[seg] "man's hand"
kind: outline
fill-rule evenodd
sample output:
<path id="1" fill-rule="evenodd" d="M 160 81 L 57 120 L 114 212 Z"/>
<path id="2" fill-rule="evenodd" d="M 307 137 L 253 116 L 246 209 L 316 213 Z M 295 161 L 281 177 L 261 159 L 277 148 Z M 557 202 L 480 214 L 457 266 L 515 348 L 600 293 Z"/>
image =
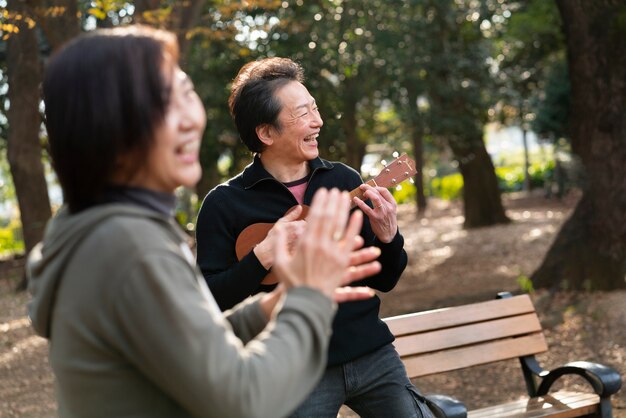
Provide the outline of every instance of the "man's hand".
<path id="1" fill-rule="evenodd" d="M 357 197 L 353 198 L 354 203 L 368 216 L 373 232 L 380 241 L 384 243 L 388 243 L 392 241 L 397 232 L 397 203 L 387 188 L 381 187 L 373 187 L 367 184 L 361 184 L 360 189 L 364 192 L 363 196 L 365 200 L 370 199 L 373 205 L 373 209 L 369 206 L 361 199 Z"/>
<path id="2" fill-rule="evenodd" d="M 302 212 L 302 206 L 297 206 L 278 220 L 274 226 L 270 230 L 264 240 L 255 246 L 253 250 L 257 258 L 266 270 L 270 269 L 274 262 L 274 249 L 276 242 L 276 227 L 283 228 L 285 232 L 288 250 L 292 251 L 297 240 L 304 230 L 305 220 L 297 220 Z"/>

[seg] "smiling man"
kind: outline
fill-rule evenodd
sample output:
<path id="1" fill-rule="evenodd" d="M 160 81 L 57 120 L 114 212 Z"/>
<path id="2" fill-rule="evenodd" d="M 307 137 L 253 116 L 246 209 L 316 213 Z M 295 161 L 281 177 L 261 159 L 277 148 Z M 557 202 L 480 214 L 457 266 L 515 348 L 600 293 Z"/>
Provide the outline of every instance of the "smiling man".
<path id="1" fill-rule="evenodd" d="M 354 284 L 387 292 L 395 286 L 407 264 L 407 255 L 403 248 L 403 238 L 398 231 L 395 200 L 387 188 L 367 186 L 355 170 L 341 163 L 323 160 L 319 156 L 317 139 L 323 124 L 316 102 L 303 83 L 303 70 L 297 63 L 285 58 L 269 58 L 249 63 L 242 67 L 232 84 L 229 107 L 242 141 L 254 155 L 253 162 L 241 173 L 210 191 L 204 199 L 198 216 L 196 234 L 198 264 L 221 309 L 228 309 L 253 294 L 274 289 L 277 283 L 268 276 L 272 267 L 276 233 L 274 226 L 238 257 L 238 239 L 249 232 L 249 227 L 261 224 L 281 223 L 289 244 L 293 245 L 301 234 L 305 221 L 299 220 L 303 205 L 308 205 L 319 188 L 335 188 L 348 191 L 361 188 L 363 199 L 353 197 L 353 202 L 365 215 L 361 235 L 366 246 L 378 246 L 382 252 L 379 258 L 382 268 L 379 273 Z M 420 395 L 407 378 L 405 369 L 392 344 L 393 337 L 386 325 L 379 319 L 380 298 L 341 303 L 334 321 L 326 372 L 314 392 L 294 413 L 294 417 L 336 417 L 342 404 L 348 405 L 362 417 L 416 417 L 431 416 Z"/>

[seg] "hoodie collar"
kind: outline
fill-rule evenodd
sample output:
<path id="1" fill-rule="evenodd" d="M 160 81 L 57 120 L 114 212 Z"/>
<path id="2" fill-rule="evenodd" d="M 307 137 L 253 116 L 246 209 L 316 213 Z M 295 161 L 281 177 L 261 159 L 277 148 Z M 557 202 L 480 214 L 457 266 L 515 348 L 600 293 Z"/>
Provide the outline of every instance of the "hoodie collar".
<path id="1" fill-rule="evenodd" d="M 147 208 L 166 216 L 174 216 L 176 201 L 176 196 L 171 193 L 165 193 L 138 187 L 120 186 L 112 186 L 105 191 L 103 198 L 103 202 L 108 203 L 129 203 Z"/>

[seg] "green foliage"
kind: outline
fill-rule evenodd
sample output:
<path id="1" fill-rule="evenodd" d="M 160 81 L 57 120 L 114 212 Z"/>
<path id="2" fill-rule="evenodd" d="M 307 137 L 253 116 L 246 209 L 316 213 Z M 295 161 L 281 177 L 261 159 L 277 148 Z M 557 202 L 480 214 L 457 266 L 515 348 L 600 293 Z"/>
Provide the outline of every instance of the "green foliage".
<path id="1" fill-rule="evenodd" d="M 190 43 L 183 66 L 193 80 L 206 109 L 207 123 L 200 156 L 204 173 L 199 191 L 204 191 L 236 173 L 250 161 L 250 155 L 240 142 L 227 108 L 229 84 L 241 66 L 249 61 L 269 56 L 286 56 L 298 60 L 305 69 L 307 86 L 319 105 L 325 124 L 319 139 L 321 155 L 326 158 L 345 161 L 348 154 L 358 154 L 369 144 L 386 144 L 395 149 L 407 149 L 415 138 L 421 138 L 425 161 L 438 161 L 440 150 L 454 146 L 453 152 L 463 154 L 470 141 L 480 138 L 488 106 L 493 105 L 493 75 L 512 81 L 503 88 L 509 91 L 519 87 L 524 97 L 529 96 L 524 88 L 541 88 L 539 77 L 556 52 L 562 49 L 561 23 L 554 2 L 531 0 L 525 2 L 456 0 L 425 1 L 365 0 L 359 2 L 331 1 L 312 2 L 300 1 L 255 0 L 248 2 L 205 1 L 196 25 L 185 34 Z M 118 0 L 99 0 L 79 3 L 82 19 L 98 19 L 97 26 L 117 25 L 136 20 L 167 27 L 179 16 L 177 2 L 157 2 L 140 16 L 133 16 L 130 10 L 141 11 L 137 3 Z M 461 198 L 464 183 L 459 173 L 433 179 L 427 191 L 430 195 L 446 199 Z M 6 135 L 5 98 L 6 70 L 0 56 L 0 150 Z M 519 169 L 501 169 L 503 190 L 518 190 L 522 180 Z M 399 203 L 415 201 L 415 186 L 406 182 L 400 190 L 392 190 Z M 0 200 L 14 198 L 1 175 L 5 159 L 0 154 Z M 541 184 L 547 170 L 530 168 L 534 186 Z M 223 156 L 229 156 L 227 170 L 217 166 Z M 549 110 L 551 105 L 549 92 L 544 106 Z M 492 50 L 493 63 L 487 68 Z M 559 74 L 555 69 L 554 78 L 558 81 Z M 497 66 L 499 73 L 490 74 Z"/>
<path id="2" fill-rule="evenodd" d="M 397 203 L 400 204 L 415 202 L 416 198 L 416 188 L 414 184 L 410 182 L 406 181 L 397 187 L 391 190 L 392 193 Z"/>
<path id="3" fill-rule="evenodd" d="M 522 2 L 505 4 L 512 12 L 499 33 L 494 43 L 493 62 L 498 64 L 497 80 L 500 86 L 498 90 L 499 101 L 497 118 L 504 124 L 523 125 L 527 130 L 530 122 L 543 118 L 541 112 L 553 110 L 561 113 L 561 107 L 551 109 L 552 103 L 546 103 L 543 110 L 539 108 L 546 94 L 546 79 L 555 63 L 564 63 L 565 42 L 561 29 L 562 25 L 560 16 L 555 2 L 540 0 L 529 0 Z M 562 84 L 567 83 L 566 77 L 558 81 Z"/>
<path id="4" fill-rule="evenodd" d="M 531 279 L 525 275 L 519 275 L 516 280 L 518 285 L 523 292 L 528 293 L 533 293 L 534 289 L 533 284 Z"/>
<path id="5" fill-rule="evenodd" d="M 430 182 L 430 184 L 426 191 L 428 195 L 446 200 L 452 200 L 461 198 L 463 190 L 463 179 L 461 173 L 455 173 L 447 175 L 433 178 Z M 501 192 L 513 192 L 522 190 L 524 181 L 523 168 L 521 165 L 509 165 L 495 168 L 498 181 Z M 544 186 L 545 181 L 552 178 L 554 171 L 554 161 L 533 163 L 529 168 L 529 172 L 532 188 L 540 188 Z M 399 204 L 414 202 L 416 190 L 415 185 L 406 181 L 400 190 L 393 189 L 392 193 Z"/>
<path id="6" fill-rule="evenodd" d="M 499 185 L 501 191 L 510 192 L 522 190 L 523 186 L 524 178 L 523 167 L 519 166 L 507 166 L 505 167 L 497 167 L 495 170 Z"/>
<path id="7" fill-rule="evenodd" d="M 452 200 L 460 198 L 462 196 L 463 186 L 463 179 L 461 173 L 456 173 L 441 177 L 434 178 L 431 183 L 431 188 L 430 188 L 432 196 L 436 196 L 445 200 Z"/>
<path id="8" fill-rule="evenodd" d="M 9 202 L 15 200 L 15 190 L 13 184 L 8 161 L 7 156 L 7 150 L 5 146 L 0 146 L 0 202 Z"/>
<path id="9" fill-rule="evenodd" d="M 99 20 L 105 20 L 109 16 L 118 12 L 123 8 L 127 7 L 127 2 L 122 0 L 95 0 L 90 3 L 91 7 L 88 8 L 87 13 L 93 16 Z"/>
<path id="10" fill-rule="evenodd" d="M 531 124 L 532 128 L 540 137 L 556 139 L 568 136 L 568 132 L 570 99 L 570 86 L 568 69 L 566 62 L 563 60 L 554 64 L 549 73 L 544 91 L 544 95 L 535 101 L 534 106 L 536 109 L 536 117 Z"/>
<path id="11" fill-rule="evenodd" d="M 540 162 L 531 164 L 529 168 L 529 173 L 530 177 L 531 187 L 535 188 L 544 187 L 546 180 L 551 180 L 554 176 L 554 171 L 555 165 L 553 160 L 546 162 Z"/>
<path id="12" fill-rule="evenodd" d="M 6 116 L 9 102 L 8 99 L 8 74 L 6 62 L 2 58 L 0 53 L 0 152 L 6 150 L 8 130 L 8 120 Z M 0 165 L 4 159 L 4 156 L 0 156 Z M 0 51 L 3 45 L 0 42 Z M 0 23 L 2 23 L 1 18 Z"/>
<path id="13" fill-rule="evenodd" d="M 510 166 L 495 167 L 496 175 L 499 185 L 501 191 L 506 192 L 513 192 L 522 190 L 524 182 L 524 174 L 522 165 L 508 165 Z M 546 179 L 552 178 L 554 170 L 554 161 L 548 162 L 540 162 L 534 163 L 529 166 L 529 172 L 531 187 L 536 188 L 543 187 L 545 183 Z"/>
<path id="14" fill-rule="evenodd" d="M 12 220 L 9 224 L 3 227 L 0 227 L 0 256 L 17 253 L 23 253 L 25 250 L 24 243 L 22 237 L 20 223 L 16 220 Z"/>

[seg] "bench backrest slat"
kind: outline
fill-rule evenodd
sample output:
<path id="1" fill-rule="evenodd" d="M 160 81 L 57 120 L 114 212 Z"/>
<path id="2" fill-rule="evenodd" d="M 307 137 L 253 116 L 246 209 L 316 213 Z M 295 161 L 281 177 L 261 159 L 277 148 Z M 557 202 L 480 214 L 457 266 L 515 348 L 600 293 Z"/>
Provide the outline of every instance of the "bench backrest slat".
<path id="1" fill-rule="evenodd" d="M 415 377 L 513 358 L 541 353 L 547 351 L 547 347 L 540 323 L 528 294 L 515 297 L 394 317 L 384 319 L 396 337 L 394 344 L 407 368 L 410 377 Z"/>
<path id="2" fill-rule="evenodd" d="M 396 339 L 394 345 L 401 356 L 420 354 L 467 345 L 491 341 L 508 337 L 512 337 L 534 333 L 540 333 L 542 330 L 540 322 L 535 314 L 526 314 L 518 316 L 471 324 L 453 328 L 447 328 L 409 335 L 402 336 Z"/>
<path id="3" fill-rule="evenodd" d="M 499 299 L 449 308 L 440 309 L 385 318 L 385 321 L 395 336 L 455 326 L 473 322 L 477 322 L 526 313 L 534 313 L 535 309 L 528 295 L 521 295 L 510 298 Z"/>
<path id="4" fill-rule="evenodd" d="M 544 352 L 546 345 L 543 334 L 534 334 L 523 337 L 492 341 L 485 343 L 415 356 L 408 356 L 402 358 L 410 378 L 418 377 L 443 372 L 450 371 L 472 366 L 519 357 L 525 355 L 530 351 L 539 352 Z"/>

